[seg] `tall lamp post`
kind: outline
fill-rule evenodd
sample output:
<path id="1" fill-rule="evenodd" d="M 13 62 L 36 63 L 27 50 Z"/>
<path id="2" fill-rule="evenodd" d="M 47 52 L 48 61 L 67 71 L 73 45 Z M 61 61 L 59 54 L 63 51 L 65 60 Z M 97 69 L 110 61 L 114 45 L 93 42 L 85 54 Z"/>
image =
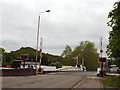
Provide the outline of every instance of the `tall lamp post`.
<path id="1" fill-rule="evenodd" d="M 40 16 L 41 14 L 46 12 L 50 12 L 50 10 L 47 10 L 39 13 L 38 22 L 37 34 L 37 38 L 36 49 L 36 65 L 35 70 L 36 68 L 36 75 L 37 73 L 37 63 L 38 57 L 37 59 L 38 53 L 38 47 L 39 37 L 39 33 L 40 29 L 39 31 L 40 25 Z"/>

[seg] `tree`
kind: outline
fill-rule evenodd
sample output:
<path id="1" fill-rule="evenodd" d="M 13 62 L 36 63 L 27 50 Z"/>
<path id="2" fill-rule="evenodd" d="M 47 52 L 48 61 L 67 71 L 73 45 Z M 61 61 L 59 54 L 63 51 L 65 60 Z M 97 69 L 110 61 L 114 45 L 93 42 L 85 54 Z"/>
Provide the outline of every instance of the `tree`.
<path id="1" fill-rule="evenodd" d="M 67 57 L 71 56 L 72 52 L 72 50 L 70 46 L 66 45 L 65 50 L 62 52 L 61 56 L 66 57 Z"/>
<path id="2" fill-rule="evenodd" d="M 76 64 L 76 60 L 72 57 L 64 57 L 63 60 L 63 64 L 66 66 L 75 66 Z"/>
<path id="3" fill-rule="evenodd" d="M 83 40 L 81 43 L 80 41 L 80 45 L 75 47 L 75 49 L 74 49 L 72 54 L 73 58 L 74 58 L 78 59 L 78 63 L 81 64 L 81 61 L 83 56 L 83 52 L 85 45 Z"/>
<path id="4" fill-rule="evenodd" d="M 0 54 L 5 53 L 5 49 L 0 47 Z"/>
<path id="5" fill-rule="evenodd" d="M 119 1 L 115 2 L 115 3 L 113 7 L 114 9 L 113 10 L 109 12 L 108 18 L 110 18 L 110 21 L 107 23 L 108 25 L 109 26 L 113 29 L 109 32 L 109 43 L 107 47 L 107 54 L 109 57 L 110 58 L 116 58 L 114 59 L 119 60 L 119 61 L 115 61 L 117 62 L 119 67 L 120 67 L 120 6 L 120 1 Z"/>
<path id="6" fill-rule="evenodd" d="M 29 54 L 29 60 L 27 61 L 30 61 L 35 62 L 36 58 L 36 49 L 29 47 L 23 47 L 19 49 L 18 50 L 9 52 L 10 53 L 5 52 L 5 49 L 1 48 L 0 49 L 0 55 L 2 52 L 2 65 L 5 66 L 7 65 L 11 65 L 16 68 L 19 66 L 20 62 L 16 62 L 13 60 L 17 59 L 20 59 L 20 54 Z M 42 54 L 42 58 L 41 63 L 43 65 L 50 65 L 50 63 L 55 62 L 53 63 L 58 62 L 60 62 L 62 65 L 63 61 L 62 59 L 63 59 L 61 56 L 48 54 L 47 52 L 47 54 L 43 52 Z M 40 52 L 38 52 L 38 63 L 40 59 Z"/>
<path id="7" fill-rule="evenodd" d="M 72 50 L 70 46 L 68 45 L 66 45 L 65 49 L 62 53 L 61 55 L 63 58 L 63 63 L 64 65 L 68 65 L 72 66 L 75 65 L 75 60 L 73 58 L 72 54 Z"/>
<path id="8" fill-rule="evenodd" d="M 0 63 L 1 65 L 3 54 L 5 53 L 5 49 L 0 47 Z"/>
<path id="9" fill-rule="evenodd" d="M 87 70 L 96 70 L 96 68 L 97 68 L 99 64 L 98 63 L 98 58 L 99 54 L 97 53 L 97 49 L 95 47 L 93 42 L 85 41 L 84 43 L 85 45 L 83 46 L 85 46 L 83 50 L 83 55 L 82 53 L 84 60 L 84 64 L 87 68 Z"/>
<path id="10" fill-rule="evenodd" d="M 96 69 L 98 66 L 98 55 L 97 50 L 94 46 L 94 43 L 93 43 L 89 41 L 83 41 L 79 43 L 81 44 L 77 46 L 76 46 L 74 50 L 72 52 L 72 48 L 71 50 L 70 46 L 67 45 L 65 48 L 65 49 L 62 54 L 62 56 L 64 56 L 63 60 L 63 64 L 66 65 L 75 66 L 76 64 L 77 58 L 78 60 L 78 64 L 85 64 L 83 65 L 87 67 L 87 70 L 96 70 Z"/>
<path id="11" fill-rule="evenodd" d="M 13 63 L 13 57 L 9 53 L 6 52 L 5 49 L 0 47 L 0 62 L 2 62 L 2 66 L 6 66 L 6 65 L 13 65 L 12 63 Z M 0 64 L 1 64 L 1 63 Z"/>
<path id="12" fill-rule="evenodd" d="M 87 67 L 87 70 L 96 70 L 96 69 L 98 66 L 98 55 L 97 50 L 94 46 L 94 43 L 93 43 L 89 41 L 84 41 L 80 42 L 80 45 L 75 48 L 73 52 L 72 56 L 77 57 L 78 57 L 78 63 L 81 64 L 85 64 L 83 65 Z"/>
<path id="13" fill-rule="evenodd" d="M 43 56 L 41 61 L 41 65 L 48 65 L 49 64 L 48 59 L 46 56 Z"/>
<path id="14" fill-rule="evenodd" d="M 14 59 L 10 54 L 11 53 L 3 53 L 2 65 L 4 66 L 8 65 L 12 65 L 13 67 L 13 63 Z"/>

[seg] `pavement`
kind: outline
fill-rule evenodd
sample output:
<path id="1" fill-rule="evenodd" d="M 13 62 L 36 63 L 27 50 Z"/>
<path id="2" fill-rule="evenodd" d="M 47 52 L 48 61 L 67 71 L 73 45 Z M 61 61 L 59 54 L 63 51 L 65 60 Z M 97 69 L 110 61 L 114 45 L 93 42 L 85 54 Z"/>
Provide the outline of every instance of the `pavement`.
<path id="1" fill-rule="evenodd" d="M 82 88 L 89 88 L 89 89 L 92 88 L 90 89 L 104 90 L 120 90 L 120 87 L 115 87 L 107 86 L 103 85 L 102 81 L 102 77 L 97 77 L 97 73 L 95 73 L 91 75 L 84 79 L 73 88 L 81 88 L 81 89 L 82 90 Z"/>
<path id="2" fill-rule="evenodd" d="M 73 88 L 103 88 L 103 83 L 102 85 L 101 78 L 99 77 L 97 77 L 96 73 L 93 74 L 84 79 Z"/>

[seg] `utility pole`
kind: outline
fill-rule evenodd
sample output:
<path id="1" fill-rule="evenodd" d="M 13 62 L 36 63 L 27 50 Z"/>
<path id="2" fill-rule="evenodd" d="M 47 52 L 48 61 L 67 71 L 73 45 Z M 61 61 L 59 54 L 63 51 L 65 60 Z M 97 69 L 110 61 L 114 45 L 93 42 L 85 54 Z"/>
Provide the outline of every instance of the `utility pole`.
<path id="1" fill-rule="evenodd" d="M 82 58 L 82 66 L 84 72 L 84 58 Z"/>

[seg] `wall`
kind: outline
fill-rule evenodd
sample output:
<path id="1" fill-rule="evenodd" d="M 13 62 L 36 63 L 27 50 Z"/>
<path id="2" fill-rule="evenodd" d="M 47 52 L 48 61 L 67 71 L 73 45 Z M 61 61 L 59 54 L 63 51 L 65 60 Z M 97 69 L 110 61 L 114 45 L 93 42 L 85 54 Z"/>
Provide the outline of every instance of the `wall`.
<path id="1" fill-rule="evenodd" d="M 2 69 L 2 76 L 23 76 L 36 75 L 35 69 L 29 68 L 22 68 L 20 69 Z M 1 69 L 0 71 L 1 73 Z"/>

